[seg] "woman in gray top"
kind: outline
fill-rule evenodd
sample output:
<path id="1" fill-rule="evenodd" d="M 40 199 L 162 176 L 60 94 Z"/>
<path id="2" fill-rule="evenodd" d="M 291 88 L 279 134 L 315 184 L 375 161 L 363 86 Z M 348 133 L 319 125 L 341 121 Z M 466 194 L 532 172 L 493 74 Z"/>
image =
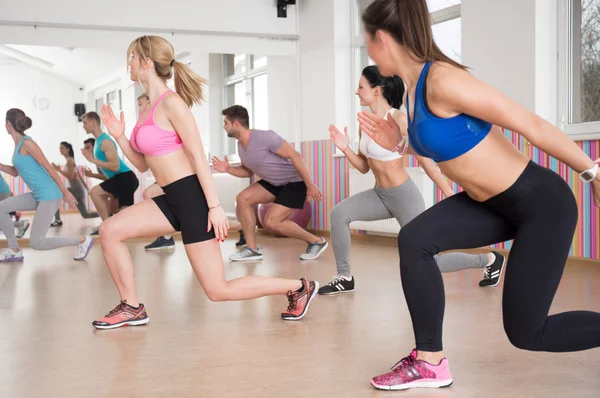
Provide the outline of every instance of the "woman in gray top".
<path id="1" fill-rule="evenodd" d="M 99 217 L 99 214 L 95 212 L 89 213 L 85 203 L 85 190 L 89 190 L 84 182 L 83 178 L 78 171 L 76 165 L 74 158 L 74 152 L 71 144 L 64 141 L 60 143 L 60 153 L 66 158 L 66 163 L 64 167 L 52 163 L 53 167 L 69 181 L 69 185 L 68 189 L 77 200 L 77 208 L 84 219 L 87 219 Z M 62 226 L 62 221 L 60 217 L 60 208 L 55 214 L 55 219 L 51 226 L 53 227 Z"/>

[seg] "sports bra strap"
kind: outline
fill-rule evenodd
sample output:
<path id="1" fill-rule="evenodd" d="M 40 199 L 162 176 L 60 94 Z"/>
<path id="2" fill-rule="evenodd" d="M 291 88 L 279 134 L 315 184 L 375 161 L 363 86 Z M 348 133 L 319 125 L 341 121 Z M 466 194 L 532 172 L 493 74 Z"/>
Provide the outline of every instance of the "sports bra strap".
<path id="1" fill-rule="evenodd" d="M 154 105 L 151 111 L 152 115 L 154 112 L 156 107 L 165 96 L 167 94 L 173 92 L 173 91 L 169 89 L 170 90 L 165 91 L 159 98 Z"/>

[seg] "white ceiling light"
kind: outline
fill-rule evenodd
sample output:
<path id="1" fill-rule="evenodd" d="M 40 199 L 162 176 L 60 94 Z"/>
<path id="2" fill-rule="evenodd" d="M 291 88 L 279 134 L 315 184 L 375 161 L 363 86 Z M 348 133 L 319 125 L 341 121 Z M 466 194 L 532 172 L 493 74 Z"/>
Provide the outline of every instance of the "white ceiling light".
<path id="1" fill-rule="evenodd" d="M 48 69 L 53 68 L 54 64 L 39 58 L 30 55 L 14 49 L 4 45 L 0 45 L 0 53 L 12 58 L 33 66 Z"/>

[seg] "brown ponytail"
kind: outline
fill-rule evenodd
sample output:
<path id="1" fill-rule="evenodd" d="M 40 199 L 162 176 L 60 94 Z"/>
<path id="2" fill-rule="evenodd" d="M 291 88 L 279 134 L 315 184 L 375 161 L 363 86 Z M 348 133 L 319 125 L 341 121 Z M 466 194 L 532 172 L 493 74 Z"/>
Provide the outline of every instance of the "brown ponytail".
<path id="1" fill-rule="evenodd" d="M 376 0 L 365 9 L 362 15 L 362 20 L 366 30 L 373 38 L 378 30 L 382 30 L 390 34 L 397 42 L 415 55 L 422 62 L 437 61 L 445 62 L 466 71 L 467 67 L 451 59 L 442 52 L 434 41 L 431 26 L 431 20 L 427 5 L 425 0 Z"/>

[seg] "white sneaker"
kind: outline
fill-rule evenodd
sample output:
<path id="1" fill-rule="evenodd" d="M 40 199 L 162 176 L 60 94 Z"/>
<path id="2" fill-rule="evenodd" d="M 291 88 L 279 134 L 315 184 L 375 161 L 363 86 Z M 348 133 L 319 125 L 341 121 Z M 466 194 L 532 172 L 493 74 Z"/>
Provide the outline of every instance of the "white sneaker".
<path id="1" fill-rule="evenodd" d="M 10 262 L 23 261 L 24 259 L 22 250 L 15 251 L 9 248 L 5 248 L 5 249 L 0 250 L 0 262 Z"/>
<path id="2" fill-rule="evenodd" d="M 234 254 L 229 257 L 230 261 L 239 261 L 237 262 L 246 261 L 257 261 L 263 259 L 262 249 L 260 246 L 257 251 L 247 247 L 239 253 Z"/>
<path id="3" fill-rule="evenodd" d="M 84 242 L 79 244 L 77 247 L 77 252 L 75 256 L 74 257 L 75 260 L 84 260 L 87 256 L 93 245 L 95 241 L 95 239 L 89 236 L 86 236 Z"/>
<path id="4" fill-rule="evenodd" d="M 316 259 L 325 251 L 328 246 L 327 242 L 322 236 L 322 242 L 312 243 L 307 246 L 306 252 L 300 255 L 300 260 L 312 260 Z"/>

